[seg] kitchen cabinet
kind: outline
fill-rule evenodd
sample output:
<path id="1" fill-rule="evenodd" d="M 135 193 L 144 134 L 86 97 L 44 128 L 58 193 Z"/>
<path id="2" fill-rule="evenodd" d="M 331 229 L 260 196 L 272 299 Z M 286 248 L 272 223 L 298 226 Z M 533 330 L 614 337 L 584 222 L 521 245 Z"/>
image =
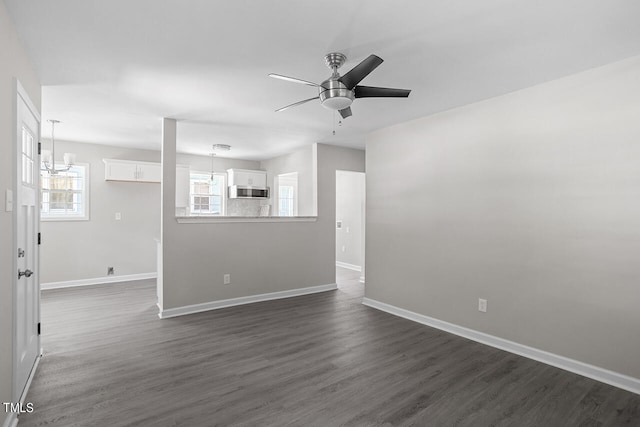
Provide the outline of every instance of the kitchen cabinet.
<path id="1" fill-rule="evenodd" d="M 239 169 L 227 169 L 228 179 L 228 186 L 239 186 L 262 187 L 267 187 L 267 171 Z"/>
<path id="2" fill-rule="evenodd" d="M 105 166 L 105 181 L 112 181 L 144 182 L 153 183 L 160 183 L 162 175 L 161 165 L 158 163 L 135 161 L 110 159 L 103 159 Z"/>

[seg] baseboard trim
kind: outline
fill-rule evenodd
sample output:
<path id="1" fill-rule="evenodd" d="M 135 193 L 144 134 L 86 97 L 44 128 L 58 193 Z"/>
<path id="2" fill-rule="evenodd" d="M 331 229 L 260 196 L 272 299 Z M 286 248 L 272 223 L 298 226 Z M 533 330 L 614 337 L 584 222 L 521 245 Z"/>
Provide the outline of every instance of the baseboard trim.
<path id="1" fill-rule="evenodd" d="M 27 395 L 36 372 L 42 357 L 42 349 L 40 349 L 40 354 L 37 356 L 26 383 L 23 393 L 20 398 L 20 403 L 23 404 L 25 403 Z"/>
<path id="2" fill-rule="evenodd" d="M 3 427 L 16 427 L 18 424 L 18 420 L 17 413 L 12 412 L 8 412 L 7 415 L 3 424 Z"/>
<path id="3" fill-rule="evenodd" d="M 40 362 L 42 355 L 42 349 L 40 349 L 40 354 L 37 356 L 28 378 L 23 392 L 19 400 L 21 407 L 24 407 L 26 400 L 27 395 Z M 18 424 L 18 413 L 12 412 L 8 412 L 2 427 L 16 427 Z"/>
<path id="4" fill-rule="evenodd" d="M 293 297 L 329 291 L 337 289 L 336 283 L 324 285 L 315 286 L 255 295 L 215 301 L 210 302 L 160 310 L 158 316 L 162 319 L 219 309 L 259 302 Z"/>
<path id="5" fill-rule="evenodd" d="M 43 283 L 41 285 L 41 290 L 58 289 L 63 288 L 83 286 L 88 286 L 102 284 L 121 282 L 157 278 L 157 272 L 153 272 L 151 273 L 145 273 L 125 275 L 111 276 L 76 280 L 55 282 Z"/>
<path id="6" fill-rule="evenodd" d="M 342 262 L 338 261 L 336 261 L 336 266 L 356 271 L 361 272 L 362 270 L 361 266 L 356 265 Z"/>
<path id="7" fill-rule="evenodd" d="M 640 395 L 640 379 L 629 376 L 562 356 L 511 341 L 461 326 L 410 311 L 365 297 L 362 303 L 367 306 L 432 327 L 484 344 L 522 356 L 608 384 Z"/>

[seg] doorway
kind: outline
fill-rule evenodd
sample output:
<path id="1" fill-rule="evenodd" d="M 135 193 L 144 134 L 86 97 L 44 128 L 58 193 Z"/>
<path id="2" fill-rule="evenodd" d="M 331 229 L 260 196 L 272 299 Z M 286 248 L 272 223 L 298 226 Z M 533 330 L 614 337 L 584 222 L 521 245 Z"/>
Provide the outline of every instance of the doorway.
<path id="1" fill-rule="evenodd" d="M 340 288 L 359 286 L 363 289 L 365 277 L 365 173 L 361 172 L 346 171 L 338 170 L 336 174 L 336 222 L 335 226 L 336 238 L 336 282 Z"/>

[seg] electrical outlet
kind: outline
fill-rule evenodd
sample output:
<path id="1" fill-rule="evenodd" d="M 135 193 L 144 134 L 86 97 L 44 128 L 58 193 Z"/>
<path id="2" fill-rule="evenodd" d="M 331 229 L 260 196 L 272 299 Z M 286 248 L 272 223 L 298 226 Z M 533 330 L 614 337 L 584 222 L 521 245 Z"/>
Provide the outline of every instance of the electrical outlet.
<path id="1" fill-rule="evenodd" d="M 117 220 L 117 221 L 121 220 L 121 212 L 116 212 L 115 215 L 115 220 Z"/>
<path id="2" fill-rule="evenodd" d="M 347 247 L 343 246 L 342 245 L 341 250 L 343 253 L 346 252 L 346 248 Z"/>
<path id="3" fill-rule="evenodd" d="M 114 275 L 114 267 L 108 267 L 107 270 L 107 275 Z"/>
<path id="4" fill-rule="evenodd" d="M 231 283 L 231 279 L 230 274 L 224 274 L 223 278 L 223 282 L 225 285 L 229 285 Z"/>
<path id="5" fill-rule="evenodd" d="M 485 299 L 480 298 L 478 301 L 478 310 L 481 312 L 487 312 L 487 300 Z"/>

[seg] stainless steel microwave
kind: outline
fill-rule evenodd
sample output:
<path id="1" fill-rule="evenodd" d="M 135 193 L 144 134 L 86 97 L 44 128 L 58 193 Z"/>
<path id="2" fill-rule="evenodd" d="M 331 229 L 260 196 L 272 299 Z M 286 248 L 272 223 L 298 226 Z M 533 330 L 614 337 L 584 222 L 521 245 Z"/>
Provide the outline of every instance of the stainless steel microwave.
<path id="1" fill-rule="evenodd" d="M 228 197 L 233 199 L 244 198 L 265 199 L 269 198 L 269 187 L 258 187 L 244 186 L 235 185 L 229 186 L 228 193 L 229 191 Z"/>

